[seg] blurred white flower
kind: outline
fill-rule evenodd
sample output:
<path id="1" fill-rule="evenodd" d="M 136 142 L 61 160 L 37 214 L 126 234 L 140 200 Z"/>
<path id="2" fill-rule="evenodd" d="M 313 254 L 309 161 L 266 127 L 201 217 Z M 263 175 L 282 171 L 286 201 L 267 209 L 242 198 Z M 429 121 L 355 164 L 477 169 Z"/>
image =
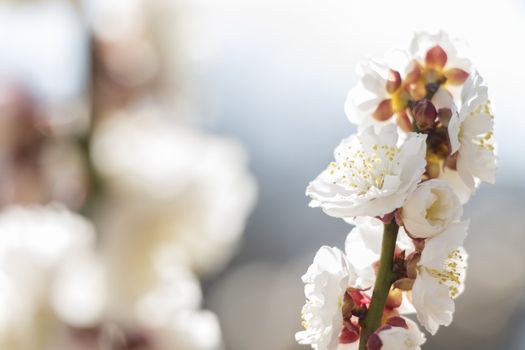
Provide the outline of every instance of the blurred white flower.
<path id="1" fill-rule="evenodd" d="M 254 181 L 247 169 L 244 152 L 238 144 L 230 140 L 204 134 L 195 130 L 176 125 L 152 115 L 138 113 L 133 115 L 123 114 L 111 117 L 97 129 L 93 140 L 92 157 L 99 172 L 109 183 L 112 196 L 108 202 L 107 218 L 102 221 L 102 229 L 109 235 L 142 235 L 154 245 L 156 260 L 164 256 L 187 263 L 200 273 L 216 272 L 228 261 L 242 234 L 247 217 L 253 206 L 256 190 Z"/>
<path id="2" fill-rule="evenodd" d="M 422 345 L 427 341 L 424 335 L 419 329 L 416 323 L 407 318 L 401 317 L 395 317 L 390 320 L 370 337 L 367 343 L 367 350 L 420 350 Z"/>
<path id="3" fill-rule="evenodd" d="M 55 312 L 61 320 L 73 327 L 82 328 L 86 328 L 93 327 L 99 324 L 103 319 L 107 304 L 108 295 L 106 273 L 103 263 L 99 257 L 94 251 L 87 251 L 70 257 L 62 264 L 58 267 L 54 277 L 54 281 L 50 293 L 51 303 Z"/>
<path id="4" fill-rule="evenodd" d="M 453 222 L 460 218 L 463 210 L 459 201 L 453 190 L 447 182 L 442 180 L 429 180 L 419 184 L 415 191 L 409 195 L 401 210 L 401 217 L 405 228 L 413 238 L 430 238 L 440 233 L 444 230 Z"/>
<path id="5" fill-rule="evenodd" d="M 347 219 L 357 216 L 381 216 L 392 212 L 397 208 L 401 207 L 407 197 L 415 188 L 425 169 L 425 143 L 426 135 L 410 133 L 402 145 L 398 146 L 398 135 L 393 124 L 382 128 L 377 134 L 371 126 L 359 134 L 343 140 L 334 152 L 335 161 L 313 181 L 307 187 L 306 194 L 312 198 L 309 206 L 322 208 L 324 212 L 331 216 Z"/>
<path id="6" fill-rule="evenodd" d="M 1 349 L 22 350 L 47 349 L 53 341 L 60 321 L 52 311 L 53 307 L 48 291 L 53 285 L 57 269 L 63 264 L 67 264 L 70 258 L 84 254 L 93 248 L 94 234 L 92 226 L 80 216 L 69 212 L 60 206 L 50 205 L 45 207 L 11 207 L 0 213 L 0 304 L 2 308 L 0 315 L 0 345 Z"/>
<path id="7" fill-rule="evenodd" d="M 197 278 L 185 266 L 173 266 L 169 269 L 162 269 L 153 265 L 153 261 L 147 259 L 148 252 L 142 255 L 128 255 L 119 254 L 108 262 L 108 287 L 109 301 L 105 311 L 106 323 L 124 332 L 124 343 L 128 343 L 134 338 L 139 338 L 147 344 L 161 348 L 181 350 L 219 350 L 222 346 L 222 337 L 217 317 L 212 312 L 200 309 L 202 295 Z M 138 253 L 132 250 L 127 250 L 126 242 L 122 242 L 123 248 L 129 254 Z M 112 345 L 116 340 L 111 338 L 106 341 Z M 138 261 L 131 261 L 136 257 Z"/>
<path id="8" fill-rule="evenodd" d="M 205 310 L 187 311 L 177 314 L 172 321 L 168 323 L 167 327 L 161 330 L 158 342 L 160 349 L 190 350 L 216 350 L 221 349 L 221 332 L 217 316 L 212 312 Z"/>
<path id="9" fill-rule="evenodd" d="M 355 286 L 357 276 L 353 268 L 348 261 L 344 253 L 337 248 L 322 246 L 315 256 L 313 263 L 302 277 L 305 287 L 305 295 L 307 299 L 302 311 L 304 331 L 296 333 L 296 340 L 301 344 L 310 344 L 314 350 L 329 350 L 337 348 L 343 324 L 342 306 L 347 288 Z"/>
<path id="10" fill-rule="evenodd" d="M 448 228 L 440 234 L 427 240 L 419 261 L 417 265 L 417 276 L 413 286 L 411 295 L 418 319 L 429 332 L 434 335 L 437 331 L 440 325 L 448 326 L 452 321 L 455 307 L 454 300 L 463 292 L 466 273 L 467 259 L 467 254 L 461 246 L 467 234 L 468 222 L 451 223 Z"/>
<path id="11" fill-rule="evenodd" d="M 455 162 L 452 167 L 444 168 L 443 178 L 450 180 L 464 202 L 475 190 L 481 181 L 495 183 L 496 160 L 493 129 L 494 131 L 494 118 L 491 112 L 487 88 L 479 74 L 475 71 L 465 83 L 462 93 L 462 104 L 458 114 L 454 115 L 450 121 L 448 129 L 453 155 Z"/>

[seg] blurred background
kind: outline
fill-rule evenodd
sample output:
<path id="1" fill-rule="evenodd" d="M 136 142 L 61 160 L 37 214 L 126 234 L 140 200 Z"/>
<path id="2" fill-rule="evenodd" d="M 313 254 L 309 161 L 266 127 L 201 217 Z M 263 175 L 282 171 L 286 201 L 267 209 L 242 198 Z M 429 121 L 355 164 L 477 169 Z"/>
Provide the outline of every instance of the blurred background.
<path id="1" fill-rule="evenodd" d="M 520 0 L 504 0 L 497 2 L 443 0 L 438 2 L 359 0 L 46 0 L 4 1 L 0 1 L 0 243 L 0 348 L 8 350 L 86 349 L 159 350 L 167 349 L 298 350 L 293 337 L 300 328 L 300 309 L 304 301 L 301 277 L 320 245 L 342 246 L 350 226 L 308 207 L 303 189 L 326 165 L 340 139 L 355 131 L 342 110 L 347 91 L 356 83 L 355 65 L 368 57 L 380 57 L 390 49 L 407 47 L 415 30 L 445 30 L 469 43 L 471 59 L 486 80 L 494 107 L 499 159 L 498 184 L 483 186 L 467 205 L 465 216 L 472 221 L 466 245 L 470 262 L 467 289 L 456 304 L 455 322 L 428 340 L 425 349 L 525 349 L 525 228 L 521 222 L 525 208 L 525 145 L 521 134 L 525 129 L 521 102 L 525 99 L 521 84 L 525 79 L 525 4 Z"/>

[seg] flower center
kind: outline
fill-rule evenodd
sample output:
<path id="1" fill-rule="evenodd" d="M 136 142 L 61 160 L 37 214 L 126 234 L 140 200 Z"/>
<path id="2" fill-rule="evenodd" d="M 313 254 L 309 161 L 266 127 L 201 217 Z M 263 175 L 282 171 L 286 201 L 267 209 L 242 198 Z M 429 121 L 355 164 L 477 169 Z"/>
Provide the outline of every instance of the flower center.
<path id="1" fill-rule="evenodd" d="M 456 298 L 459 293 L 459 287 L 461 283 L 461 278 L 464 272 L 465 268 L 465 263 L 464 258 L 459 250 L 453 250 L 449 255 L 444 264 L 443 269 L 427 268 L 427 270 L 434 278 L 438 279 L 439 283 L 448 286 L 451 298 Z"/>
<path id="2" fill-rule="evenodd" d="M 380 145 L 374 144 L 368 153 L 361 147 L 357 147 L 347 146 L 344 155 L 338 152 L 338 158 L 344 156 L 344 160 L 331 163 L 329 172 L 333 177 L 332 183 L 342 185 L 347 189 L 359 195 L 363 195 L 372 190 L 383 190 L 386 176 L 398 176 L 400 163 L 398 160 L 400 148 L 384 144 Z"/>
<path id="3" fill-rule="evenodd" d="M 472 139 L 473 143 L 491 152 L 495 151 L 494 150 L 494 139 L 492 130 L 487 132 L 476 135 L 469 135 Z M 494 117 L 491 112 L 489 102 L 479 106 L 470 112 L 468 118 L 476 117 L 481 116 L 488 116 L 492 121 Z M 460 139 L 465 136 L 467 136 L 464 132 L 462 127 L 460 127 L 459 134 Z"/>

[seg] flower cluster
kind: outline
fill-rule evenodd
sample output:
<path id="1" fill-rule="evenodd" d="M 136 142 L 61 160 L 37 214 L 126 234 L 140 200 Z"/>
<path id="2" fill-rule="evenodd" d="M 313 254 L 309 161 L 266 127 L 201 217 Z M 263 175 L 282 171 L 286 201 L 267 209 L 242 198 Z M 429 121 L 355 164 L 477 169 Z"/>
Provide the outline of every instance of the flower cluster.
<path id="1" fill-rule="evenodd" d="M 307 300 L 302 312 L 304 331 L 295 334 L 297 341 L 318 350 L 347 349 L 419 350 L 426 339 L 415 323 L 402 315 L 415 313 L 421 325 L 432 335 L 452 322 L 456 299 L 463 291 L 468 257 L 462 245 L 467 233 L 468 221 L 462 219 L 462 206 L 475 191 L 480 182 L 494 182 L 496 165 L 492 115 L 486 87 L 470 61 L 462 56 L 458 43 L 443 32 L 436 34 L 416 33 L 409 50 L 402 52 L 403 61 L 395 67 L 376 59 L 359 66 L 360 82 L 349 92 L 345 108 L 349 121 L 358 125 L 358 133 L 342 141 L 334 152 L 334 161 L 307 187 L 306 194 L 311 198 L 310 207 L 320 207 L 328 215 L 343 219 L 355 226 L 347 237 L 345 253 L 336 248 L 322 247 L 316 255 L 313 264 L 303 278 Z"/>

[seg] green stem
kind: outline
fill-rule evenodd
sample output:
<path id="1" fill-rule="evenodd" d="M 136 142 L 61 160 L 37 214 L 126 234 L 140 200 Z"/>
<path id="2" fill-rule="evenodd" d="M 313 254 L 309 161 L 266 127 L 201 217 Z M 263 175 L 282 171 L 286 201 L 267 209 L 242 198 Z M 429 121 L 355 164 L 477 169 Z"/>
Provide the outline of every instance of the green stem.
<path id="1" fill-rule="evenodd" d="M 394 254 L 399 226 L 393 221 L 384 225 L 384 229 L 379 266 L 374 287 L 370 306 L 368 310 L 365 318 L 362 323 L 359 350 L 365 350 L 368 337 L 376 331 L 380 327 L 384 309 L 389 292 L 394 279 L 394 272 L 392 271 Z"/>

